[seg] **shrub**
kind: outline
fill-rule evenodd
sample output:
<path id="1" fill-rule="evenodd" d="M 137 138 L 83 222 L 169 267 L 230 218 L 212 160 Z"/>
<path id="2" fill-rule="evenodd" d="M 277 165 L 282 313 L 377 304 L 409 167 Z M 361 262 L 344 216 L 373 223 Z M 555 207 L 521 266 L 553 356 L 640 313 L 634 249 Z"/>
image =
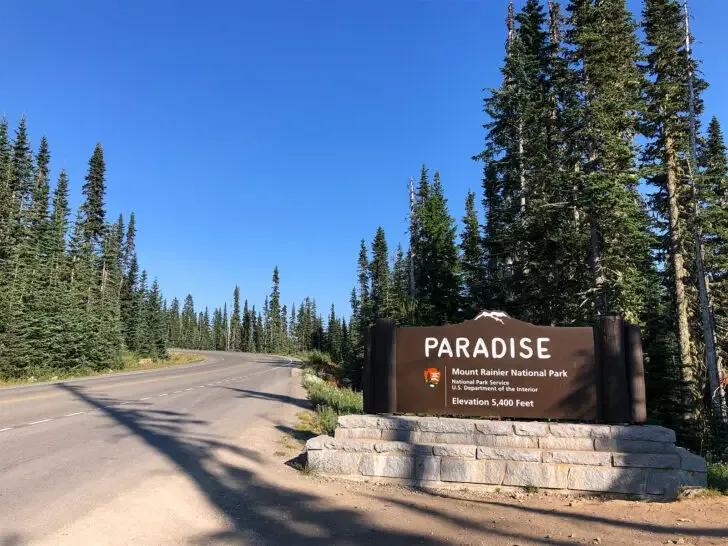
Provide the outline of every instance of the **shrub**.
<path id="1" fill-rule="evenodd" d="M 363 400 L 361 395 L 348 389 L 342 389 L 330 384 L 313 382 L 308 385 L 308 396 L 317 411 L 325 407 L 330 408 L 340 415 L 363 413 Z"/>
<path id="2" fill-rule="evenodd" d="M 337 412 L 330 407 L 324 406 L 317 413 L 316 425 L 319 432 L 324 434 L 333 435 L 337 426 L 338 416 Z"/>
<path id="3" fill-rule="evenodd" d="M 714 490 L 718 491 L 724 494 L 728 494 L 728 463 L 713 463 L 708 465 L 708 475 L 707 473 L 708 488 Z"/>

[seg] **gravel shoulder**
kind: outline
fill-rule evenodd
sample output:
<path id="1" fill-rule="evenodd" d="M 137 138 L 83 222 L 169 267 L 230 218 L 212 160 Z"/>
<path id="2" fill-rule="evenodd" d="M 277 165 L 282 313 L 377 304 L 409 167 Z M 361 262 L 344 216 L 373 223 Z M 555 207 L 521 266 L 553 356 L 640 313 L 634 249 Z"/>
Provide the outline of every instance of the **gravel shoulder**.
<path id="1" fill-rule="evenodd" d="M 37 544 L 173 545 L 220 544 L 416 544 L 559 545 L 582 544 L 728 544 L 728 497 L 698 497 L 671 503 L 641 503 L 619 500 L 572 499 L 540 494 L 497 494 L 467 495 L 462 492 L 448 492 L 447 496 L 415 491 L 399 486 L 334 481 L 296 470 L 291 463 L 300 452 L 305 435 L 296 430 L 299 413 L 308 407 L 296 370 L 267 385 L 254 395 L 267 402 L 237 437 L 208 446 L 204 451 L 185 449 L 175 468 L 152 476 Z M 0 532 L 0 545 L 24 544 L 4 536 Z M 159 449 L 179 449 L 162 445 Z"/>

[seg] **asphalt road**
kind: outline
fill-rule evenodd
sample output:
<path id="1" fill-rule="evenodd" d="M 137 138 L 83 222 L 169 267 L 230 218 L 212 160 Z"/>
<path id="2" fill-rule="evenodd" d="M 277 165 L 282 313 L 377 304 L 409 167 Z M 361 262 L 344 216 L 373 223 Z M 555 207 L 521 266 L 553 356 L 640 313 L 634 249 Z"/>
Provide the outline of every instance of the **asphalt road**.
<path id="1" fill-rule="evenodd" d="M 275 398 L 276 388 L 290 383 L 292 362 L 283 358 L 235 353 L 205 353 L 208 359 L 203 363 L 56 383 L 0 389 L 0 546 L 31 543 L 35 539 L 40 539 L 153 476 L 170 472 L 173 467 L 179 467 L 202 450 L 224 448 L 223 438 L 240 435 L 248 424 L 264 414 Z"/>

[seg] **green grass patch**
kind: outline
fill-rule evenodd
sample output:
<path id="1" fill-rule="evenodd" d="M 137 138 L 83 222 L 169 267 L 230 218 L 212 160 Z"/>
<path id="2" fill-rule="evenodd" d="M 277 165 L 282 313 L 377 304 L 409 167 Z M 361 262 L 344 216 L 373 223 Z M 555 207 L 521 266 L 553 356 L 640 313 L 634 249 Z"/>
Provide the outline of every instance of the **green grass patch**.
<path id="1" fill-rule="evenodd" d="M 122 362 L 120 367 L 116 369 L 95 370 L 91 368 L 81 367 L 64 370 L 40 368 L 28 370 L 23 377 L 4 381 L 0 381 L 0 387 L 17 385 L 30 384 L 53 381 L 58 381 L 105 375 L 124 372 L 156 369 L 205 361 L 205 357 L 199 354 L 170 351 L 167 359 L 141 359 L 135 354 L 125 352 L 122 356 Z"/>
<path id="2" fill-rule="evenodd" d="M 723 495 L 728 495 L 728 463 L 712 463 L 708 465 L 707 481 L 708 483 L 708 489 L 719 493 Z"/>

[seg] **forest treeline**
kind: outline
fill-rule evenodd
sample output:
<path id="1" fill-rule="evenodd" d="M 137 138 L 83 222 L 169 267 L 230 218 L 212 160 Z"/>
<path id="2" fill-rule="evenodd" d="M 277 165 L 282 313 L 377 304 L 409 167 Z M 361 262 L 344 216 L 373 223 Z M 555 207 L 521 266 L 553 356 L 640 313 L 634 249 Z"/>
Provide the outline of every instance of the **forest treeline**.
<path id="1" fill-rule="evenodd" d="M 89 161 L 87 174 L 82 189 L 83 199 L 72 222 L 69 207 L 69 180 L 65 170 L 60 170 L 51 192 L 50 147 L 46 138 L 42 137 L 34 154 L 24 116 L 11 137 L 6 117 L 0 121 L 0 380 L 39 376 L 49 371 L 82 373 L 122 368 L 125 348 L 143 357 L 166 357 L 165 320 L 162 296 L 156 279 L 149 285 L 147 271 L 140 270 L 135 249 L 136 226 L 133 212 L 126 225 L 121 214 L 116 222 L 108 220 L 105 207 L 106 169 L 102 145 L 97 144 Z"/>
<path id="2" fill-rule="evenodd" d="M 157 280 L 150 281 L 147 271 L 140 268 L 136 251 L 137 226 L 132 212 L 126 224 L 121 214 L 115 222 L 108 221 L 106 207 L 106 168 L 102 146 L 97 144 L 89 161 L 80 203 L 73 222 L 70 218 L 68 177 L 64 169 L 58 173 L 55 184 L 51 183 L 49 142 L 43 137 L 34 153 L 24 116 L 11 137 L 6 117 L 0 120 L 0 381 L 92 373 L 124 368 L 126 357 L 162 359 L 168 356 L 168 347 L 208 350 L 233 350 L 284 354 L 323 349 L 339 360 L 349 354 L 347 321 L 336 316 L 333 305 L 327 323 L 321 317 L 314 299 L 306 298 L 298 307 L 281 305 L 278 268 L 274 271 L 272 291 L 260 313 L 246 301 L 241 311 L 239 287 L 235 288 L 230 315 L 226 305 L 212 312 L 195 312 L 192 296 L 187 296 L 181 309 L 176 297 L 168 305 Z"/>
<path id="3" fill-rule="evenodd" d="M 537 324 L 561 326 L 595 325 L 597 317 L 617 313 L 642 327 L 650 421 L 677 428 L 684 446 L 726 457 L 725 401 L 722 386 L 728 349 L 728 159 L 719 121 L 714 117 L 703 127 L 704 105 L 700 95 L 708 87 L 689 51 L 692 42 L 683 3 L 673 0 L 645 0 L 639 25 L 623 0 L 575 0 L 563 7 L 557 1 L 528 0 L 518 14 L 510 4 L 506 19 L 507 38 L 500 86 L 485 93 L 485 143 L 474 159 L 483 163 L 481 190 L 464 195 L 465 213 L 459 227 L 449 211 L 440 176 L 423 166 L 411 203 L 409 239 L 392 254 L 382 227 L 377 230 L 370 247 L 361 241 L 357 282 L 352 294 L 351 343 L 354 360 L 344 365 L 354 385 L 360 382 L 363 330 L 378 318 L 393 317 L 402 325 L 440 325 L 469 319 L 482 309 L 501 310 L 516 318 Z M 708 299 L 701 302 L 700 269 Z"/>
<path id="4" fill-rule="evenodd" d="M 298 306 L 294 303 L 289 307 L 281 301 L 279 268 L 275 267 L 273 272 L 271 293 L 265 296 L 263 308 L 259 311 L 245 299 L 241 307 L 240 289 L 237 285 L 233 290 L 232 305 L 229 309 L 226 302 L 222 307 L 214 309 L 211 316 L 207 307 L 202 311 L 196 311 L 192 295 L 187 296 L 181 306 L 178 298 L 173 298 L 167 310 L 167 339 L 171 347 L 188 349 L 234 351 L 285 355 L 306 353 L 312 351 L 326 352 L 337 363 L 350 360 L 351 355 L 349 326 L 345 318 L 338 316 L 333 303 L 325 320 L 314 299 L 307 297 Z"/>

